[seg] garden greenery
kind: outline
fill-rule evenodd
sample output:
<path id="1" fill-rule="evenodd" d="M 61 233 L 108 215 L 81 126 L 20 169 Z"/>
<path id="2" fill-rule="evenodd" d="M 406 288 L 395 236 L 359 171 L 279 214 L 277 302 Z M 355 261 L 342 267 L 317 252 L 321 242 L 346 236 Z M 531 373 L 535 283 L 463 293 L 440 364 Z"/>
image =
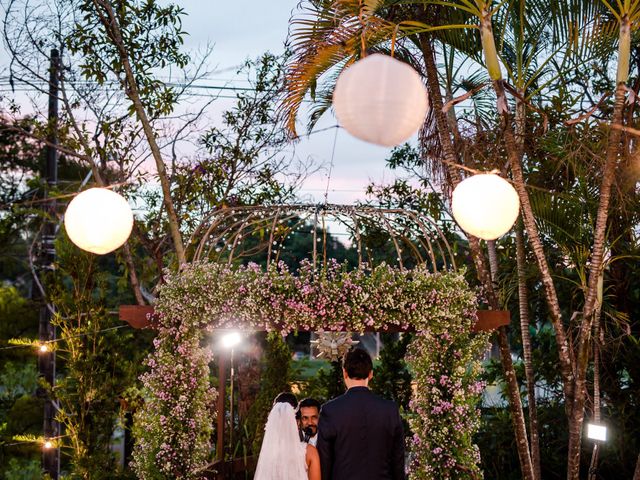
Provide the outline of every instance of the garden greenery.
<path id="1" fill-rule="evenodd" d="M 147 360 L 150 371 L 142 377 L 148 398 L 136 419 L 135 468 L 141 479 L 171 478 L 190 479 L 201 478 L 210 452 L 214 415 L 212 411 L 216 394 L 209 381 L 208 364 L 212 356 L 204 341 L 206 333 L 217 328 L 231 328 L 278 331 L 284 335 L 297 329 L 355 331 L 401 329 L 416 331 L 415 339 L 410 347 L 409 363 L 414 374 L 415 386 L 409 418 L 413 433 L 411 479 L 476 478 L 479 474 L 479 453 L 471 438 L 480 424 L 476 407 L 483 385 L 477 379 L 480 372 L 480 359 L 487 345 L 487 335 L 471 333 L 476 317 L 476 296 L 459 273 L 431 273 L 423 268 L 405 271 L 383 264 L 375 267 L 350 270 L 347 265 L 331 261 L 318 271 L 306 260 L 294 275 L 283 263 L 270 265 L 265 271 L 256 264 L 234 267 L 211 263 L 187 264 L 180 273 L 169 273 L 156 306 L 158 317 L 158 333 L 154 351 Z"/>

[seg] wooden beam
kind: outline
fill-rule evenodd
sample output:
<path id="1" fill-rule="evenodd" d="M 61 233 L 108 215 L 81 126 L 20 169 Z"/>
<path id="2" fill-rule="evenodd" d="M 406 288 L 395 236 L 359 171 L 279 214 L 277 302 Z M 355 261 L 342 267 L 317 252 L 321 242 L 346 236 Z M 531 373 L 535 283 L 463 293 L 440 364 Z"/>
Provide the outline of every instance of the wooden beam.
<path id="1" fill-rule="evenodd" d="M 510 321 L 510 311 L 494 310 L 481 310 L 477 312 L 478 320 L 473 329 L 476 332 L 497 330 L 499 327 L 509 325 Z"/>
<path id="2" fill-rule="evenodd" d="M 120 319 L 127 322 L 134 328 L 153 328 L 153 320 L 154 310 L 153 306 L 123 305 L 119 307 L 119 315 Z M 510 321 L 510 312 L 498 310 L 481 310 L 477 312 L 478 321 L 473 328 L 474 332 L 485 331 L 491 331 L 495 330 L 501 326 L 509 325 Z M 399 332 L 399 329 L 392 327 L 387 331 Z"/>
<path id="3" fill-rule="evenodd" d="M 152 320 L 154 313 L 154 306 L 126 305 L 121 305 L 119 308 L 119 319 L 128 323 L 134 328 L 138 329 L 152 327 Z"/>
<path id="4" fill-rule="evenodd" d="M 226 375 L 225 354 L 218 355 L 218 377 L 219 383 L 218 387 L 217 410 L 217 431 L 216 454 L 216 461 L 219 462 L 224 466 L 225 458 L 225 433 L 226 413 L 225 409 L 226 391 Z"/>

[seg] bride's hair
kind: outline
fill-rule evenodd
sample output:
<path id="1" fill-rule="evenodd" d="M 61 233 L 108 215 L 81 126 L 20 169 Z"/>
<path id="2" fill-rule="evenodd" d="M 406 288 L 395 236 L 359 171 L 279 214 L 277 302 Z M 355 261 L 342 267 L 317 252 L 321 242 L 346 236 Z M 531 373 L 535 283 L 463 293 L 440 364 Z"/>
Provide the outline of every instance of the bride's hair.
<path id="1" fill-rule="evenodd" d="M 289 403 L 294 409 L 294 411 L 297 407 L 298 402 L 296 397 L 293 393 L 287 392 L 283 392 L 279 394 L 278 394 L 274 400 L 273 405 L 277 403 Z"/>

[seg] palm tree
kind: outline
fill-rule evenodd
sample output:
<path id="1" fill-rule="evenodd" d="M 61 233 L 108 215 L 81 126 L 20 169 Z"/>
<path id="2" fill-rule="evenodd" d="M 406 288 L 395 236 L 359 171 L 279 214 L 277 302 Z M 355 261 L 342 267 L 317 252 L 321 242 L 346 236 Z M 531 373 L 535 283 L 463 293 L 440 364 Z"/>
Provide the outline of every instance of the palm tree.
<path id="1" fill-rule="evenodd" d="M 453 28 L 466 29 L 464 16 L 460 17 L 461 23 L 438 26 L 430 26 L 417 20 L 402 20 L 408 15 L 419 13 L 422 19 L 428 11 L 412 6 L 387 5 L 383 2 L 338 1 L 334 2 L 315 2 L 309 5 L 302 19 L 293 22 L 294 28 L 292 39 L 293 60 L 290 65 L 287 86 L 288 94 L 283 104 L 289 118 L 288 127 L 295 134 L 295 121 L 299 106 L 306 94 L 315 95 L 319 78 L 334 66 L 338 72 L 329 76 L 329 87 L 325 87 L 319 108 L 312 116 L 312 120 L 327 107 L 333 83 L 339 72 L 366 51 L 365 44 L 373 51 L 385 51 L 392 36 L 401 34 L 412 42 L 418 53 L 423 56 L 427 81 L 442 151 L 446 160 L 448 177 L 454 186 L 461 181 L 460 173 L 456 167 L 459 163 L 452 138 L 461 138 L 454 122 L 449 122 L 442 112 L 443 105 L 430 33 Z M 498 333 L 501 355 L 509 386 L 510 403 L 524 478 L 534 478 L 528 446 L 525 423 L 516 375 L 513 366 L 506 331 L 503 327 Z M 499 303 L 479 240 L 472 237 L 469 241 L 477 272 L 489 296 L 492 309 L 499 309 Z M 410 63 L 416 63 L 410 46 L 402 45 L 394 51 Z M 387 18 L 397 19 L 397 23 L 391 21 Z"/>
<path id="2" fill-rule="evenodd" d="M 454 186 L 461 177 L 456 167 L 463 158 L 458 154 L 460 133 L 455 118 L 442 112 L 443 101 L 440 89 L 438 69 L 435 62 L 434 40 L 450 45 L 476 59 L 480 51 L 496 97 L 504 147 L 514 184 L 521 200 L 523 222 L 539 271 L 557 343 L 569 428 L 568 478 L 579 478 L 580 446 L 586 394 L 586 375 L 592 343 L 592 330 L 597 310 L 598 281 L 602 274 L 607 238 L 607 226 L 612 190 L 619 161 L 632 155 L 640 158 L 640 150 L 631 150 L 631 142 L 622 143 L 631 33 L 637 26 L 640 15 L 640 0 L 623 0 L 595 2 L 575 0 L 526 2 L 522 0 L 506 0 L 495 5 L 492 0 L 426 0 L 422 2 L 344 1 L 310 3 L 321 22 L 315 23 L 313 17 L 304 19 L 305 30 L 294 30 L 294 57 L 288 101 L 284 107 L 291 113 L 289 125 L 293 131 L 298 105 L 307 93 L 315 94 L 318 82 L 324 82 L 322 112 L 329 106 L 329 94 L 338 72 L 365 51 L 365 43 L 371 50 L 387 48 L 392 37 L 402 45 L 402 55 L 411 60 L 421 53 L 423 70 L 431 97 L 439 145 L 450 181 Z M 526 129 L 526 110 L 535 107 L 530 103 L 552 79 L 557 79 L 575 65 L 601 53 L 614 27 L 618 30 L 618 67 L 614 102 L 604 164 L 601 171 L 597 212 L 584 292 L 584 302 L 576 340 L 572 349 L 553 277 L 525 180 L 523 140 Z M 518 413 L 519 396 L 513 394 L 510 398 L 524 478 L 539 478 L 539 469 L 532 466 Z M 469 239 L 479 276 L 489 293 L 490 305 L 498 302 L 492 291 L 490 277 L 478 240 Z M 536 46 L 547 57 L 537 65 Z M 509 360 L 503 361 L 510 384 Z M 513 115 L 508 93 L 512 93 L 515 110 Z M 508 81 L 503 78 L 501 66 L 506 68 Z M 433 22 L 435 11 L 441 23 Z M 316 58 L 321 60 L 319 68 L 315 67 Z"/>

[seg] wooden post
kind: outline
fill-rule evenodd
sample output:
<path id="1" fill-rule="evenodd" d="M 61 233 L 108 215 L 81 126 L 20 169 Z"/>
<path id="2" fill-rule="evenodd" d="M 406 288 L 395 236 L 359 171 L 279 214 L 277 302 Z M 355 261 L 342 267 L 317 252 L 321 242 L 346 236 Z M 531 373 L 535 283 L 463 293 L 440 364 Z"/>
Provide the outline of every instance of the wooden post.
<path id="1" fill-rule="evenodd" d="M 217 461 L 222 469 L 225 459 L 224 452 L 224 444 L 225 414 L 226 380 L 226 367 L 224 359 L 224 355 L 219 355 L 218 366 L 218 377 L 219 379 L 217 405 L 217 434 L 216 455 Z"/>

